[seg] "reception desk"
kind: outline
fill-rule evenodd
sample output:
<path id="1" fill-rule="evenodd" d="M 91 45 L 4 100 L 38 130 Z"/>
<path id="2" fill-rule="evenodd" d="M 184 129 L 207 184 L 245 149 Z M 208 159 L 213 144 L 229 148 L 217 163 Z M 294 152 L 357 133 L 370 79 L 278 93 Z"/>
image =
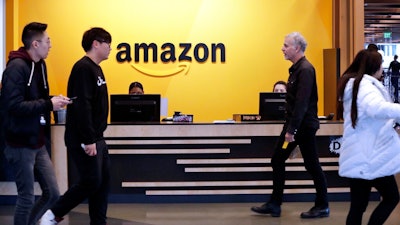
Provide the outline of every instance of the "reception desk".
<path id="1" fill-rule="evenodd" d="M 241 122 L 232 124 L 194 123 L 120 124 L 109 124 L 105 133 L 105 137 L 109 150 L 112 165 L 110 202 L 241 202 L 264 201 L 267 195 L 272 192 L 272 170 L 270 162 L 275 142 L 282 129 L 282 123 L 270 122 Z M 321 127 L 317 133 L 317 141 L 321 164 L 326 174 L 328 183 L 328 191 L 332 200 L 339 200 L 348 199 L 349 188 L 346 180 L 338 176 L 338 155 L 330 151 L 331 142 L 342 135 L 342 122 L 321 122 Z M 287 177 L 285 193 L 285 201 L 313 201 L 315 190 L 310 176 L 305 170 L 301 156 L 287 160 Z M 70 183 L 74 182 L 76 175 L 72 165 L 68 165 L 67 152 L 64 143 L 64 125 L 52 125 L 52 155 L 61 192 L 65 191 Z"/>

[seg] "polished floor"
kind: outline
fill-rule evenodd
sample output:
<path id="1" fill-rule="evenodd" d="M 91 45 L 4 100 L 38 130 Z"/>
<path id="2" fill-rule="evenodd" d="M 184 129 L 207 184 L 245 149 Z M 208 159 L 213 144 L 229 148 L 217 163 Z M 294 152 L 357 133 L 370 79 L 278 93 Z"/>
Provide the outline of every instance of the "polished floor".
<path id="1" fill-rule="evenodd" d="M 259 204 L 249 203 L 240 203 L 210 204 L 206 203 L 192 204 L 110 204 L 108 214 L 108 225 L 299 225 L 318 225 L 322 224 L 327 225 L 338 225 L 345 224 L 345 220 L 349 206 L 349 202 L 330 202 L 331 214 L 329 218 L 307 219 L 301 219 L 299 216 L 301 212 L 306 210 L 311 207 L 311 203 L 284 203 L 282 207 L 282 214 L 280 218 L 275 218 L 268 216 L 258 215 L 250 211 L 250 207 Z M 81 204 L 68 214 L 60 225 L 88 225 L 89 223 L 86 204 Z M 6 206 L 0 205 L 0 225 L 12 225 L 13 206 Z M 398 206 L 384 225 L 396 225 L 400 224 L 400 206 Z M 364 223 L 365 225 L 372 210 L 377 204 L 377 202 L 371 202 L 364 216 Z"/>

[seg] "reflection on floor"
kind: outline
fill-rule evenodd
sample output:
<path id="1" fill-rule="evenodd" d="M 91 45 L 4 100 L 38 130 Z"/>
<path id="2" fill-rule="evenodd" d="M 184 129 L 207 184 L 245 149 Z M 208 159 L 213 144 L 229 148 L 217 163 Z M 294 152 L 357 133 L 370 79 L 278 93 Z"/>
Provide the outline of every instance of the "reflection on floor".
<path id="1" fill-rule="evenodd" d="M 236 203 L 214 204 L 203 203 L 195 204 L 110 204 L 108 214 L 108 225 L 295 225 L 299 224 L 306 225 L 338 225 L 345 224 L 345 220 L 349 206 L 349 202 L 330 202 L 331 214 L 329 218 L 309 219 L 301 219 L 299 216 L 301 212 L 309 209 L 313 203 L 295 203 L 291 202 L 282 204 L 282 214 L 280 218 L 275 218 L 268 216 L 254 214 L 250 210 L 250 206 L 262 204 L 246 203 Z M 88 225 L 89 223 L 86 204 L 81 204 L 68 214 L 60 225 Z M 8 206 L 0 205 L 0 217 L 1 225 L 12 225 L 12 219 L 14 206 Z M 400 206 L 398 206 L 384 225 L 398 225 L 400 220 Z M 363 224 L 366 224 L 372 209 L 376 207 L 377 202 L 371 202 L 364 217 Z"/>

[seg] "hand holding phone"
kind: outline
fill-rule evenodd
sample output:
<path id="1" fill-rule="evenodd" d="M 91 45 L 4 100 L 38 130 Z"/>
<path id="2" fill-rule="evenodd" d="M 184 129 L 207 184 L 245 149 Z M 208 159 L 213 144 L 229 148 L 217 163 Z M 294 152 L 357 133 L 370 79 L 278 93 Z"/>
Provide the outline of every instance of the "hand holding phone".
<path id="1" fill-rule="evenodd" d="M 73 96 L 75 97 L 70 97 L 69 100 L 71 102 L 76 99 L 77 99 L 77 96 Z"/>

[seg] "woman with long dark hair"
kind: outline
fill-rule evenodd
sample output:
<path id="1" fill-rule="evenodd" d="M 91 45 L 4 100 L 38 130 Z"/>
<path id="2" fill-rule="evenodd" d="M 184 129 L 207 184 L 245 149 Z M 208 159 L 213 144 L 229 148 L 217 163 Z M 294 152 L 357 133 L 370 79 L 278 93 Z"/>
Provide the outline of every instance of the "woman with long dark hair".
<path id="1" fill-rule="evenodd" d="M 399 202 L 399 193 L 394 175 L 400 171 L 400 140 L 393 126 L 400 118 L 400 105 L 393 103 L 386 89 L 380 81 L 382 74 L 382 56 L 377 51 L 361 50 L 339 81 L 338 88 L 338 97 L 339 117 L 344 118 L 344 129 L 342 146 L 340 150 L 339 165 L 339 175 L 349 178 L 350 184 L 351 205 L 346 221 L 346 225 L 361 225 L 363 214 L 368 204 L 370 192 L 373 186 L 383 198 L 371 215 L 367 225 L 374 225 L 383 224 Z"/>

